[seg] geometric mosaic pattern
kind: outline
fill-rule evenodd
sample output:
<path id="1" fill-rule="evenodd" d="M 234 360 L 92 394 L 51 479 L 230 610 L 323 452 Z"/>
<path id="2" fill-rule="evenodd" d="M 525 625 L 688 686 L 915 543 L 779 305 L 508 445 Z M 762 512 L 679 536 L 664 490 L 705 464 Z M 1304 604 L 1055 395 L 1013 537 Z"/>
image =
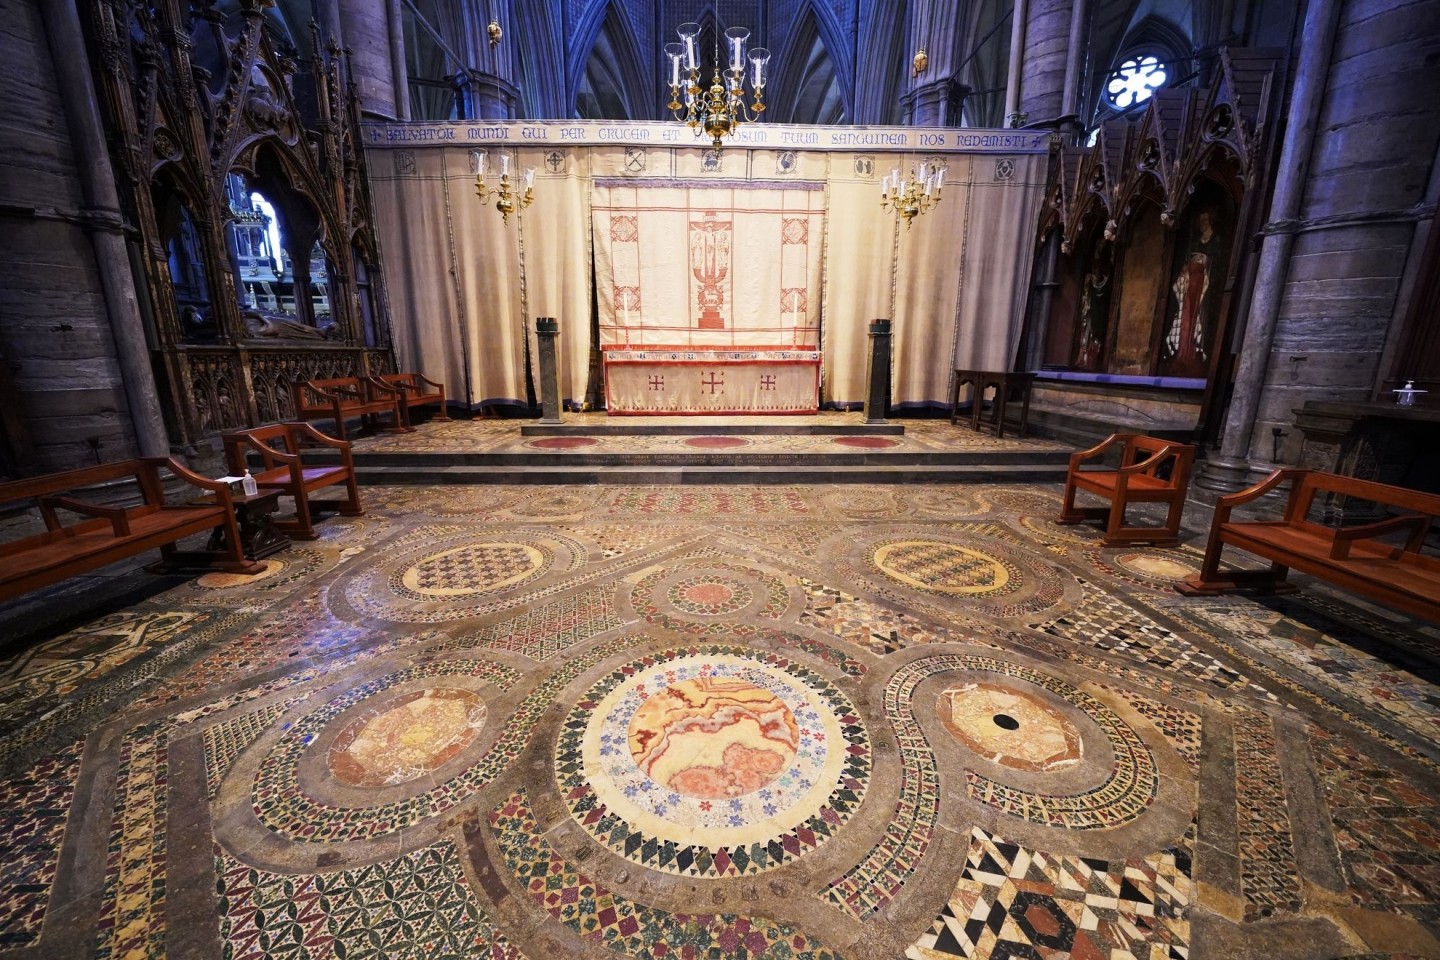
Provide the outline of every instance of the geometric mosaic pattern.
<path id="1" fill-rule="evenodd" d="M 217 723 L 205 728 L 203 736 L 204 740 L 209 794 L 213 798 L 217 793 L 225 774 L 238 756 L 301 698 L 297 698 L 272 704 L 255 711 Z"/>
<path id="2" fill-rule="evenodd" d="M 961 670 L 991 673 L 1022 680 L 1049 690 L 1080 707 L 1100 726 L 1115 753 L 1115 763 L 1103 784 L 1078 795 L 1050 795 L 1005 785 L 968 768 L 965 772 L 968 795 L 1012 815 L 1039 823 L 1076 829 L 1111 828 L 1137 818 L 1154 801 L 1159 783 L 1153 757 L 1139 736 L 1105 705 L 1060 679 L 994 658 L 943 653 L 914 661 L 897 670 L 886 687 L 885 710 L 900 743 L 902 778 L 899 804 L 882 839 L 867 857 L 825 889 L 826 898 L 859 919 L 866 919 L 891 901 L 917 867 L 929 844 L 940 805 L 933 751 L 914 714 L 913 692 L 922 680 L 938 673 Z"/>
<path id="3" fill-rule="evenodd" d="M 163 917 L 166 887 L 166 848 L 168 745 L 164 723 L 136 727 L 125 735 L 120 751 L 121 778 L 116 790 L 113 819 L 107 853 L 107 873 L 99 928 L 102 934 L 98 959 L 165 955 Z"/>
<path id="4" fill-rule="evenodd" d="M 1274 761 L 1276 742 L 1270 718 L 1258 712 L 1249 712 L 1236 718 L 1235 744 L 1239 847 L 1246 919 L 1266 918 L 1277 911 L 1292 912 L 1299 909 L 1301 902 L 1298 875 L 1282 781 Z"/>
<path id="5" fill-rule="evenodd" d="M 712 958 L 739 960 L 840 960 L 839 955 L 820 946 L 805 934 L 762 917 L 727 914 L 673 914 L 618 895 L 578 871 L 559 856 L 541 832 L 524 790 L 510 795 L 488 815 L 494 838 L 508 869 L 532 900 L 558 921 L 587 940 L 627 956 L 644 960 Z"/>
<path id="6" fill-rule="evenodd" d="M 725 647 L 700 647 L 653 654 L 624 665 L 602 679 L 578 701 L 565 722 L 555 750 L 559 788 L 573 817 L 600 843 L 641 866 L 688 876 L 712 877 L 748 875 L 776 867 L 813 851 L 836 833 L 860 805 L 870 774 L 870 745 L 863 726 L 843 694 L 821 676 L 778 655 Z M 704 658 L 704 677 L 755 682 L 787 701 L 800 725 L 798 751 L 778 779 L 745 792 L 735 789 L 713 799 L 687 797 L 647 776 L 631 757 L 624 740 L 636 709 L 659 698 L 666 688 L 642 684 L 612 706 L 597 710 L 612 692 L 640 678 L 659 677 L 655 685 L 695 683 L 693 662 Z M 599 730 L 599 768 L 589 762 L 584 743 Z M 611 805 L 656 818 L 648 830 Z M 720 839 L 758 828 L 762 836 L 736 843 Z M 660 835 L 675 830 L 694 843 Z M 823 731 L 831 726 L 840 735 L 831 743 Z M 828 784 L 820 773 L 833 768 Z M 607 804 L 597 790 L 614 798 Z M 732 725 L 734 714 L 720 713 Z"/>
<path id="7" fill-rule="evenodd" d="M 442 957 L 523 960 L 521 953 L 496 930 L 468 888 L 455 846 L 446 842 L 382 863 L 348 871 L 305 876 L 280 875 L 252 868 L 224 854 L 216 858 L 222 933 L 226 944 L 225 960 L 257 960 L 282 956 L 290 960 L 390 960 L 397 957 Z"/>
<path id="8" fill-rule="evenodd" d="M 1124 688 L 1105 685 L 1105 689 L 1119 697 L 1156 726 L 1176 750 L 1195 774 L 1199 774 L 1202 718 L 1196 713 L 1161 703 L 1151 698 Z"/>
<path id="9" fill-rule="evenodd" d="M 73 796 L 83 743 L 78 743 L 43 759 L 19 776 L 0 782 L 0 950 L 32 943 L 39 935 L 58 864 L 57 858 Z"/>
<path id="10" fill-rule="evenodd" d="M 1054 856 L 1002 840 L 975 826 L 963 870 L 953 893 L 931 929 L 904 953 L 910 960 L 940 960 L 947 957 L 1012 958 L 1135 958 L 1139 960 L 1186 960 L 1188 955 L 1191 858 L 1183 849 L 1171 848 L 1149 857 L 1115 861 L 1073 856 Z"/>
<path id="11" fill-rule="evenodd" d="M 1417 782 L 1328 731 L 1313 724 L 1307 730 L 1312 754 L 1321 778 L 1351 898 L 1357 906 L 1406 913 L 1434 927 L 1440 924 L 1440 905 L 1435 894 L 1440 888 L 1440 791 L 1426 789 Z"/>
<path id="12" fill-rule="evenodd" d="M 454 650 L 478 647 L 511 651 L 538 661 L 547 661 L 600 633 L 621 626 L 623 622 L 615 613 L 611 589 L 592 588 L 529 609 L 517 616 L 483 628 L 474 634 L 440 645 L 437 650 Z"/>

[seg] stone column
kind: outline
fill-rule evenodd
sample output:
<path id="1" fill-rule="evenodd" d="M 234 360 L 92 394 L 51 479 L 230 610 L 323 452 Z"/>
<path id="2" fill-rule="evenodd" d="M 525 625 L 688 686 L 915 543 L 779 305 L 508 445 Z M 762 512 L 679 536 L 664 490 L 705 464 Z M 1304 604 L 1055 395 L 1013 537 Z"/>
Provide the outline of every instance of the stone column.
<path id="1" fill-rule="evenodd" d="M 960 126 L 964 102 L 970 90 L 968 86 L 948 77 L 917 87 L 902 98 L 902 103 L 910 117 L 910 124 L 917 126 Z"/>
<path id="2" fill-rule="evenodd" d="M 1025 30 L 1025 45 L 1019 111 L 1026 116 L 1026 122 L 1050 120 L 1073 111 L 1064 100 L 1065 81 L 1071 61 L 1076 58 L 1076 51 L 1069 49 L 1068 44 L 1072 23 L 1072 0 L 1029 0 L 1028 18 Z"/>
<path id="3" fill-rule="evenodd" d="M 887 319 L 876 319 L 869 325 L 869 335 L 871 347 L 867 368 L 867 379 L 865 410 L 865 424 L 887 424 L 886 416 L 890 386 L 891 348 L 891 321 Z"/>
<path id="4" fill-rule="evenodd" d="M 1278 460 L 1292 463 L 1300 449 L 1293 413 L 1308 400 L 1368 401 L 1402 286 L 1406 250 L 1414 243 L 1417 221 L 1435 214 L 1422 209 L 1426 184 L 1436 161 L 1434 145 L 1440 130 L 1440 105 L 1430 92 L 1440 84 L 1440 63 L 1423 58 L 1437 27 L 1432 3 L 1388 11 L 1376 0 L 1311 0 L 1302 29 L 1303 40 L 1292 97 L 1284 114 L 1289 120 L 1253 292 L 1219 458 L 1207 466 L 1201 485 L 1218 490 L 1233 489 L 1271 467 L 1274 431 L 1286 434 Z"/>
<path id="5" fill-rule="evenodd" d="M 140 310 L 124 232 L 117 189 L 89 69 L 89 61 L 75 0 L 49 0 L 39 4 L 63 106 L 84 201 L 81 217 L 91 241 L 137 443 L 141 456 L 168 456 L 170 446 L 157 391 L 147 336 Z"/>
<path id="6" fill-rule="evenodd" d="M 536 319 L 536 329 L 539 353 L 540 383 L 542 414 L 539 424 L 558 424 L 563 422 L 560 416 L 560 402 L 557 371 L 557 340 L 559 327 L 556 318 L 542 317 Z"/>
<path id="7" fill-rule="evenodd" d="M 1021 124 L 1019 112 L 1022 67 L 1025 57 L 1025 38 L 1028 14 L 1028 0 L 1014 0 L 1014 6 L 1012 11 L 1011 32 L 1004 113 L 1004 122 L 1006 126 L 1016 127 Z"/>
<path id="8" fill-rule="evenodd" d="M 409 119 L 408 81 L 405 70 L 402 0 L 334 0 L 336 12 L 332 22 L 338 22 L 344 45 L 351 50 L 351 72 L 358 87 L 362 111 L 368 115 L 391 119 Z"/>
<path id="9" fill-rule="evenodd" d="M 1088 0 L 1072 0 L 1066 62 L 1060 110 L 1062 115 L 1078 114 L 1080 110 L 1079 93 L 1086 44 L 1085 39 L 1085 30 L 1087 23 Z"/>

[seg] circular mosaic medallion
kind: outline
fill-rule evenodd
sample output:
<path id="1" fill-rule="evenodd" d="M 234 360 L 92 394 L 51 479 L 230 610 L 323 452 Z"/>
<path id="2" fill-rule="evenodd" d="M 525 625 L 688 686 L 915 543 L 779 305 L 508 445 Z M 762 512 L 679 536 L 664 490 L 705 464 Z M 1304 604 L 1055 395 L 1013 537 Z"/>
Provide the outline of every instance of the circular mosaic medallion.
<path id="1" fill-rule="evenodd" d="M 702 632 L 732 631 L 737 616 L 756 616 L 772 620 L 779 619 L 791 606 L 790 591 L 784 580 L 770 572 L 728 563 L 700 562 L 657 570 L 641 578 L 633 587 L 628 599 L 635 614 L 654 624 L 695 632 L 695 618 L 703 620 L 724 616 L 726 621 L 706 624 Z"/>
<path id="2" fill-rule="evenodd" d="M 887 491 L 863 490 L 843 490 L 826 496 L 825 501 L 828 507 L 838 513 L 848 517 L 859 519 L 876 519 L 893 517 L 901 513 L 903 509 L 892 492 Z"/>
<path id="3" fill-rule="evenodd" d="M 400 784 L 427 775 L 455 757 L 472 742 L 484 724 L 487 710 L 482 699 L 471 691 L 452 688 L 438 688 L 412 692 L 377 705 L 370 714 L 352 721 L 333 739 L 326 758 L 330 771 L 340 780 L 350 785 L 367 787 Z"/>
<path id="4" fill-rule="evenodd" d="M 510 606 L 552 586 L 558 576 L 571 572 L 584 563 L 590 548 L 554 530 L 510 529 L 478 533 L 474 525 L 424 525 L 388 543 L 363 564 L 358 564 L 342 576 L 340 588 L 329 591 L 329 602 L 345 620 L 357 614 L 402 623 L 444 622 L 485 615 Z"/>
<path id="5" fill-rule="evenodd" d="M 278 575 L 286 566 L 285 561 L 271 558 L 261 561 L 263 569 L 258 574 L 248 575 L 222 572 L 218 571 L 204 574 L 195 581 L 196 586 L 207 589 L 226 589 L 243 586 L 257 585 Z"/>
<path id="6" fill-rule="evenodd" d="M 1010 586 L 1012 574 L 1003 561 L 982 551 L 940 541 L 911 540 L 886 543 L 879 546 L 871 556 L 871 563 L 882 572 L 903 583 L 924 590 L 959 596 L 991 595 L 1019 588 L 1019 578 L 1017 574 L 1015 587 Z"/>
<path id="7" fill-rule="evenodd" d="M 879 449 L 892 448 L 900 445 L 899 441 L 885 437 L 871 436 L 856 436 L 852 437 L 841 437 L 833 438 L 832 442 L 838 445 L 864 449 Z"/>
<path id="8" fill-rule="evenodd" d="M 422 663 L 355 687 L 285 725 L 283 733 L 254 768 L 249 800 L 254 817 L 269 831 L 307 842 L 363 840 L 392 833 L 446 812 L 492 782 L 524 748 L 527 737 L 514 716 L 488 746 L 477 740 L 486 720 L 483 700 L 459 683 L 507 689 L 521 679 L 514 669 L 482 659 Z M 424 682 L 424 688 L 393 694 L 392 687 Z M 447 762 L 459 759 L 452 771 L 440 770 Z"/>
<path id="9" fill-rule="evenodd" d="M 748 446 L 751 442 L 745 438 L 734 436 L 702 436 L 687 438 L 683 442 L 686 446 L 704 449 L 728 449 Z"/>
<path id="10" fill-rule="evenodd" d="M 981 491 L 981 495 L 992 507 L 1015 513 L 1038 515 L 1058 515 L 1063 499 L 1056 494 L 1044 490 L 1017 488 L 988 488 Z"/>
<path id="11" fill-rule="evenodd" d="M 518 517 L 546 519 L 553 519 L 581 515 L 593 505 L 593 496 L 579 493 L 556 492 L 530 497 L 523 497 L 507 507 L 507 512 Z"/>
<path id="12" fill-rule="evenodd" d="M 1178 582 L 1197 577 L 1199 573 L 1198 568 L 1187 559 L 1181 559 L 1178 555 L 1152 551 L 1122 553 L 1115 556 L 1113 562 L 1131 573 L 1148 579 L 1169 582 Z"/>
<path id="13" fill-rule="evenodd" d="M 1104 531 L 1095 525 L 1087 524 L 1063 525 L 1055 522 L 1052 515 L 1035 516 L 1027 515 L 1017 518 L 1020 526 L 1043 541 L 1055 541 L 1083 545 L 1095 545 L 1105 537 Z"/>
<path id="14" fill-rule="evenodd" d="M 836 833 L 860 806 L 870 775 L 870 746 L 862 722 L 845 696 L 827 680 L 781 656 L 731 647 L 709 647 L 665 652 L 628 664 L 605 677 L 576 704 L 563 727 L 556 753 L 559 786 L 574 819 L 599 842 L 624 858 L 650 869 L 697 877 L 737 876 L 768 870 L 810 852 Z"/>
<path id="15" fill-rule="evenodd" d="M 1079 583 L 1051 560 L 1024 548 L 1013 531 L 998 523 L 971 522 L 962 530 L 933 525 L 913 525 L 871 528 L 853 542 L 840 545 L 845 555 L 836 563 L 839 571 L 867 579 L 882 596 L 936 610 L 929 601 L 935 597 L 995 617 L 1015 617 L 1045 611 L 1070 598 L 1079 600 Z"/>
<path id="16" fill-rule="evenodd" d="M 574 436 L 560 436 L 543 438 L 529 441 L 527 445 L 537 449 L 572 449 L 590 446 L 598 444 L 600 441 L 595 438 Z"/>
<path id="17" fill-rule="evenodd" d="M 940 517 L 957 517 L 970 516 L 986 512 L 986 506 L 970 490 L 941 489 L 934 490 L 923 490 L 912 493 L 911 498 L 917 509 L 924 513 Z"/>
<path id="18" fill-rule="evenodd" d="M 682 580 L 670 586 L 666 596 L 670 604 L 692 615 L 711 616 L 733 613 L 743 609 L 753 602 L 754 594 L 748 585 L 735 578 L 715 573 L 708 573 Z"/>
<path id="19" fill-rule="evenodd" d="M 1064 714 L 1034 695 L 1015 689 L 987 683 L 974 682 L 947 689 L 939 695 L 937 710 L 945 729 L 961 743 L 987 760 L 1013 769 L 1031 771 L 1052 771 L 1072 766 L 1082 759 L 1082 743 L 1078 729 Z"/>
<path id="20" fill-rule="evenodd" d="M 415 600 L 446 599 L 499 590 L 522 582 L 543 572 L 550 564 L 552 555 L 531 544 L 507 542 L 480 542 L 452 548 L 428 555 L 399 573 L 398 583 L 392 577 L 392 588 L 397 593 Z"/>

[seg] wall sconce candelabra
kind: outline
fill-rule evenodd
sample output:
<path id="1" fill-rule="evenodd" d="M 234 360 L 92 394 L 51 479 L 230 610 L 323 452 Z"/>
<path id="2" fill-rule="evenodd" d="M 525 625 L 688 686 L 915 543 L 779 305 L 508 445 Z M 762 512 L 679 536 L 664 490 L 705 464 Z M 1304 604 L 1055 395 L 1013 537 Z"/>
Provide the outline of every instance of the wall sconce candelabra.
<path id="1" fill-rule="evenodd" d="M 750 31 L 743 27 L 730 27 L 725 33 L 730 68 L 722 72 L 722 63 L 717 41 L 714 57 L 714 76 L 708 89 L 700 87 L 701 72 L 698 49 L 700 25 L 692 22 L 683 24 L 676 30 L 681 42 L 665 44 L 663 50 L 670 63 L 670 109 L 675 120 L 686 123 L 698 138 L 702 134 L 711 136 L 714 149 L 723 148 L 723 138 L 734 133 L 743 122 L 756 122 L 765 109 L 763 97 L 770 52 L 763 47 L 750 50 L 748 56 L 751 67 L 750 83 L 753 101 L 747 105 L 745 85 L 746 44 Z"/>
<path id="2" fill-rule="evenodd" d="M 926 212 L 940 202 L 946 169 L 942 167 L 931 168 L 928 162 L 919 164 L 918 172 L 912 167 L 909 178 L 902 182 L 900 168 L 896 167 L 882 179 L 882 208 L 890 209 L 904 219 L 908 230 L 915 216 Z"/>
<path id="3" fill-rule="evenodd" d="M 485 182 L 487 172 L 487 155 L 485 151 L 477 151 L 473 154 L 476 171 L 475 189 L 477 198 L 483 203 L 487 203 L 491 195 L 495 196 L 495 208 L 501 213 L 504 224 L 508 225 L 508 216 L 518 207 L 523 210 L 533 202 L 534 168 L 526 168 L 523 172 L 523 193 L 517 193 L 512 187 L 510 176 L 510 155 L 500 153 L 501 168 L 497 187 L 488 188 Z"/>

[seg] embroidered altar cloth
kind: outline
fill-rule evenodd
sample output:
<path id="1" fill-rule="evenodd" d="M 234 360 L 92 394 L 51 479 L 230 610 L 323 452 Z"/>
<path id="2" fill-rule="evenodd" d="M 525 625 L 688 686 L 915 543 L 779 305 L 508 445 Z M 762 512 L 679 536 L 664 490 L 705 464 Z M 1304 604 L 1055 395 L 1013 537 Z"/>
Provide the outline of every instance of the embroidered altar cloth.
<path id="1" fill-rule="evenodd" d="M 656 351 L 606 349 L 605 355 L 606 401 L 610 415 L 658 415 L 815 414 L 818 410 L 820 350 Z"/>

